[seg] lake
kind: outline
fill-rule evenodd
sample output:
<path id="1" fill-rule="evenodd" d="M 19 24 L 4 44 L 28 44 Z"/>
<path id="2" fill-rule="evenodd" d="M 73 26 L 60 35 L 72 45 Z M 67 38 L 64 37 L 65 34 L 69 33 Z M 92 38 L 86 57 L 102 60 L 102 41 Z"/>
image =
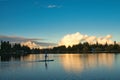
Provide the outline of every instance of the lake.
<path id="1" fill-rule="evenodd" d="M 42 61 L 45 59 L 44 54 L 32 54 L 24 56 L 16 56 L 12 57 L 0 56 L 0 80 L 120 80 L 120 54 L 102 53 L 98 53 L 100 54 L 48 54 L 47 60 L 52 60 L 50 61 Z"/>

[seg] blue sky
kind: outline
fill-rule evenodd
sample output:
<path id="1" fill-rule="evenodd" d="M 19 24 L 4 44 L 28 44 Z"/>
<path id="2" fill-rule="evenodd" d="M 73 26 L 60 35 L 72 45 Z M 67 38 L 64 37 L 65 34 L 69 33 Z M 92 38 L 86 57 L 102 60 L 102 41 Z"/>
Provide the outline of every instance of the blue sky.
<path id="1" fill-rule="evenodd" d="M 104 36 L 108 34 L 110 34 L 113 36 L 113 40 L 119 41 L 120 43 L 120 35 L 119 37 L 120 31 L 119 33 L 120 27 L 120 1 L 118 0 L 0 0 L 0 35 L 15 36 L 21 36 L 31 38 L 35 38 L 46 39 L 47 42 L 53 42 L 57 43 L 64 35 L 74 33 L 79 32 L 83 34 L 98 36 Z"/>

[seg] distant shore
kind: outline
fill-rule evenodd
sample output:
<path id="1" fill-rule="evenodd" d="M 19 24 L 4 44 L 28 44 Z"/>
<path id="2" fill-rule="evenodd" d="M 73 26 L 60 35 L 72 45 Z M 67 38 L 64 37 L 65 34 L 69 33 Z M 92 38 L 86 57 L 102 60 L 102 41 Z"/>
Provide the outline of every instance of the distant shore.
<path id="1" fill-rule="evenodd" d="M 5 56 L 3 55 L 12 56 L 19 56 L 31 54 L 64 54 L 68 53 L 69 54 L 73 53 L 84 54 L 89 54 L 93 53 L 91 54 L 97 53 L 95 54 L 102 53 L 120 53 L 120 45 L 117 44 L 115 40 L 114 43 L 115 44 L 110 44 L 110 45 L 106 43 L 106 44 L 103 45 L 98 43 L 97 41 L 96 44 L 92 44 L 92 45 L 87 42 L 76 44 L 78 45 L 69 46 L 67 47 L 63 45 L 64 46 L 59 46 L 51 48 L 42 49 L 36 48 L 31 49 L 31 48 L 27 46 L 23 46 L 19 44 L 10 45 L 12 44 L 8 41 L 1 41 L 0 50 L 0 56 Z"/>

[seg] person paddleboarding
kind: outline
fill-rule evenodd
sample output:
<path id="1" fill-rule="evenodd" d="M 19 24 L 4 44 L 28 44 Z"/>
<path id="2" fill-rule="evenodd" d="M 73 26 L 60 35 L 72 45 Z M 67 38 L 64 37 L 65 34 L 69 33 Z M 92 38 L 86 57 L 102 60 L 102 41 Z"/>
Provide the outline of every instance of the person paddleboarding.
<path id="1" fill-rule="evenodd" d="M 46 61 L 48 56 L 46 51 L 45 53 L 45 61 Z"/>

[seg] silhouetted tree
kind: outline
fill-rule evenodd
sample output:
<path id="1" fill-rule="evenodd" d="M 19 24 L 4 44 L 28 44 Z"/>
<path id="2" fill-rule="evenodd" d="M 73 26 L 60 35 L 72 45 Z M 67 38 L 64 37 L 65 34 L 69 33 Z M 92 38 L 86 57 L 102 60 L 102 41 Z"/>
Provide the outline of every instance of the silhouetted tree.
<path id="1" fill-rule="evenodd" d="M 7 42 L 5 41 L 1 41 L 1 52 L 4 53 L 10 53 L 11 51 L 11 45 L 8 40 Z"/>

